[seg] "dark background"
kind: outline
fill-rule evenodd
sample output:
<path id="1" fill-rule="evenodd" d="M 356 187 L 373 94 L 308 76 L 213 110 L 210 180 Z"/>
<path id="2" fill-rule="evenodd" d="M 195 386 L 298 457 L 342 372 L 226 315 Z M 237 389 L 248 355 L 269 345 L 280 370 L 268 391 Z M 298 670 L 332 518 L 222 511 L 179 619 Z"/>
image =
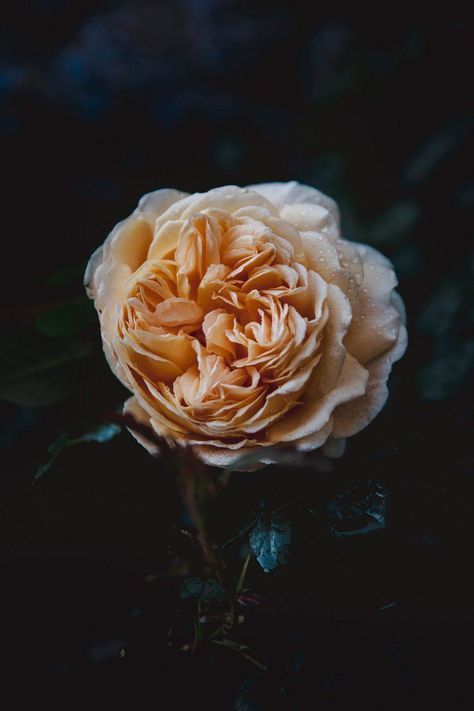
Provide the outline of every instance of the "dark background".
<path id="1" fill-rule="evenodd" d="M 426 10 L 381 7 L 377 13 L 347 12 L 329 2 L 318 10 L 298 3 L 233 0 L 30 2 L 19 0 L 2 9 L 0 76 L 2 187 L 2 337 L 26 338 L 36 349 L 36 320 L 51 309 L 73 301 L 87 325 L 66 336 L 73 347 L 91 338 L 97 350 L 68 369 L 74 385 L 58 403 L 36 408 L 10 395 L 1 405 L 1 438 L 6 456 L 0 475 L 1 674 L 72 690 L 99 683 L 112 703 L 127 689 L 161 707 L 166 692 L 174 692 L 176 709 L 184 703 L 184 690 L 209 707 L 246 709 L 384 707 L 432 702 L 444 691 L 455 709 L 468 704 L 473 648 L 472 583 L 471 579 L 474 514 L 469 386 L 474 358 L 472 283 L 473 272 L 472 227 L 474 205 L 472 83 L 473 25 L 463 2 Z M 176 591 L 147 584 L 145 577 L 166 567 L 172 527 L 179 510 L 173 478 L 124 434 L 106 444 L 91 443 L 66 449 L 33 487 L 33 477 L 49 446 L 66 430 L 75 432 L 117 406 L 125 396 L 99 354 L 97 326 L 83 314 L 81 275 L 88 257 L 117 221 L 131 212 L 141 194 L 163 186 L 202 191 L 217 185 L 291 179 L 314 185 L 340 202 L 345 237 L 374 245 L 394 261 L 408 312 L 410 341 L 407 356 L 395 367 L 389 404 L 372 426 L 349 443 L 348 453 L 333 475 L 342 489 L 360 479 L 382 482 L 388 495 L 387 527 L 383 531 L 336 540 L 296 513 L 289 566 L 265 575 L 254 562 L 248 573 L 253 586 L 268 597 L 277 614 L 248 621 L 248 635 L 269 659 L 270 673 L 263 674 L 233 659 L 190 658 L 170 652 L 167 637 Z M 215 525 L 221 538 L 236 533 L 262 499 L 296 494 L 299 476 L 313 496 L 330 484 L 313 473 L 269 471 L 233 477 Z M 38 348 L 51 345 L 44 333 Z"/>

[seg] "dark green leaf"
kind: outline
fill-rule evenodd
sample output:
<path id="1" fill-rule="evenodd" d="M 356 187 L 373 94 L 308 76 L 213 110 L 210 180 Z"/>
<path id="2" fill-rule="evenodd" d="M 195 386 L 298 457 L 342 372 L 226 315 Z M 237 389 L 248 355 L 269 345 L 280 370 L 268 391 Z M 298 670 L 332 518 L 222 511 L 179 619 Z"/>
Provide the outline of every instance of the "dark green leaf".
<path id="1" fill-rule="evenodd" d="M 73 444 L 85 442 L 93 442 L 104 443 L 109 441 L 121 433 L 121 428 L 118 424 L 110 423 L 104 423 L 89 431 L 69 442 L 69 444 Z"/>
<path id="2" fill-rule="evenodd" d="M 42 477 L 50 468 L 58 455 L 67 445 L 68 441 L 66 433 L 62 433 L 55 442 L 52 443 L 48 448 L 48 455 L 44 462 L 39 465 L 36 471 L 34 478 L 36 480 Z"/>
<path id="3" fill-rule="evenodd" d="M 48 311 L 37 318 L 36 323 L 37 328 L 45 335 L 52 338 L 70 338 L 78 336 L 93 323 L 96 323 L 97 317 L 92 301 L 86 297 L 81 297 L 80 299 L 64 304 Z"/>
<path id="4" fill-rule="evenodd" d="M 419 381 L 422 397 L 428 401 L 441 400 L 451 396 L 471 379 L 474 371 L 474 339 L 465 342 L 453 341 L 458 350 L 446 348 L 435 354 L 432 361 L 420 369 L 419 376 Z"/>
<path id="5" fill-rule="evenodd" d="M 83 264 L 66 267 L 54 272 L 45 279 L 45 285 L 51 287 L 66 287 L 81 283 L 82 281 L 85 270 L 85 265 Z"/>
<path id="6" fill-rule="evenodd" d="M 402 182 L 406 185 L 418 185 L 431 176 L 441 163 L 462 146 L 472 131 L 473 121 L 471 117 L 466 115 L 461 115 L 425 140 L 412 157 L 402 173 Z"/>
<path id="7" fill-rule="evenodd" d="M 249 543 L 254 556 L 265 572 L 273 570 L 280 565 L 287 563 L 290 543 L 291 539 L 291 528 L 287 520 L 280 513 L 276 512 L 271 514 L 260 514 L 257 518 L 255 523 L 249 535 Z"/>
<path id="8" fill-rule="evenodd" d="M 121 427 L 113 423 L 104 423 L 74 438 L 70 438 L 67 433 L 62 433 L 54 443 L 48 447 L 48 457 L 40 465 L 37 469 L 34 479 L 37 480 L 43 476 L 50 468 L 61 451 L 67 447 L 82 443 L 91 442 L 104 443 L 109 441 L 121 433 Z"/>
<path id="9" fill-rule="evenodd" d="M 370 243 L 379 244 L 385 243 L 398 245 L 414 228 L 420 216 L 420 208 L 414 201 L 404 200 L 396 203 L 391 206 L 372 223 L 369 230 Z"/>
<path id="10" fill-rule="evenodd" d="M 343 537 L 364 534 L 384 528 L 386 523 L 387 494 L 381 483 L 368 482 L 359 484 L 349 491 L 335 494 L 319 511 L 311 509 L 312 513 L 317 516 L 321 523 L 333 534 L 339 537 Z"/>
<path id="11" fill-rule="evenodd" d="M 1 339 L 0 344 L 0 399 L 22 406 L 44 406 L 60 401 L 70 393 L 74 386 L 74 371 L 72 365 L 91 354 L 93 350 L 93 344 L 86 342 L 55 345 L 32 339 L 10 337 Z"/>
<path id="12" fill-rule="evenodd" d="M 205 580 L 197 577 L 188 578 L 182 585 L 180 594 L 182 599 L 195 598 L 203 602 L 216 602 L 223 600 L 227 597 L 226 593 L 215 579 L 211 578 Z"/>

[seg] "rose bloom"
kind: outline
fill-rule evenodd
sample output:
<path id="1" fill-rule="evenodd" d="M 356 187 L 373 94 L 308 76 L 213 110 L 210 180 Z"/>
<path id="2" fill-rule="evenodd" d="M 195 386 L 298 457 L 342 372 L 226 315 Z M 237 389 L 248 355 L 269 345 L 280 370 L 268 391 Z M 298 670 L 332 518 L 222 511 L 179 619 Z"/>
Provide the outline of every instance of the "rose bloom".
<path id="1" fill-rule="evenodd" d="M 342 455 L 346 438 L 363 429 L 380 411 L 387 399 L 387 380 L 393 363 L 403 355 L 407 342 L 403 302 L 395 290 L 397 282 L 391 263 L 373 248 L 342 239 L 336 202 L 312 187 L 292 182 L 253 185 L 245 189 L 229 186 L 191 195 L 167 188 L 143 196 L 136 210 L 115 228 L 89 261 L 84 282 L 99 314 L 104 351 L 113 372 L 133 394 L 123 409 L 172 444 L 188 445 L 207 464 L 228 468 L 239 468 L 238 460 L 248 454 L 254 468 L 271 462 L 280 447 L 306 452 L 320 448 L 325 458 Z M 139 438 L 151 450 L 149 441 Z"/>

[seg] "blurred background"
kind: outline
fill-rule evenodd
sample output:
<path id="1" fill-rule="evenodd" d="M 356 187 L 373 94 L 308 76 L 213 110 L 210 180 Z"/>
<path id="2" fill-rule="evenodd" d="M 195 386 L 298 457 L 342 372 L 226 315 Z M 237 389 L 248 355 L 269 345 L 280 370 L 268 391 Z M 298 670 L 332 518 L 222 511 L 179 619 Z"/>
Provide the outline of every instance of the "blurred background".
<path id="1" fill-rule="evenodd" d="M 3 170 L 0 419 L 4 461 L 0 477 L 0 572 L 3 669 L 65 685 L 91 679 L 115 691 L 131 681 L 159 689 L 173 670 L 222 709 L 304 708 L 307 692 L 324 708 L 338 708 L 357 698 L 374 708 L 437 695 L 441 688 L 461 699 L 472 653 L 472 530 L 474 518 L 470 396 L 474 355 L 472 282 L 474 267 L 472 233 L 474 201 L 472 83 L 470 76 L 474 32 L 466 2 L 421 12 L 396 5 L 365 15 L 357 4 L 349 13 L 336 5 L 236 0 L 15 1 L 2 9 L 0 73 L 0 139 Z M 219 185 L 294 179 L 315 186 L 340 202 L 344 237 L 374 245 L 394 261 L 408 310 L 410 342 L 407 356 L 394 368 L 389 405 L 373 425 L 355 439 L 336 473 L 344 482 L 377 481 L 388 494 L 385 529 L 336 541 L 297 520 L 289 565 L 281 572 L 250 571 L 253 584 L 269 597 L 278 617 L 256 622 L 250 634 L 273 649 L 272 671 L 265 675 L 226 659 L 212 674 L 206 661 L 171 657 L 166 643 L 174 592 L 150 587 L 145 578 L 165 566 L 177 504 L 173 481 L 128 436 L 96 430 L 98 420 L 119 405 L 125 394 L 102 361 L 95 316 L 82 294 L 82 275 L 88 256 L 146 192 L 166 186 L 196 192 Z M 241 516 L 269 494 L 287 491 L 289 473 L 271 471 L 232 480 L 228 503 L 239 501 Z M 240 529 L 235 515 L 220 525 Z"/>

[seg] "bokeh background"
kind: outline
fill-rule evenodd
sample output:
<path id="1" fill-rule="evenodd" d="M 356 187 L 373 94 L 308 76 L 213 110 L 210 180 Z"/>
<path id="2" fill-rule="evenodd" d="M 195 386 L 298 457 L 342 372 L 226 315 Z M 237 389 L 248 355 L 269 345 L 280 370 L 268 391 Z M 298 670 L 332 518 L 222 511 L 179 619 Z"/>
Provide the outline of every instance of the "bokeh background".
<path id="1" fill-rule="evenodd" d="M 0 477 L 0 570 L 3 671 L 69 688 L 92 681 L 104 685 L 110 701 L 125 688 L 153 689 L 158 707 L 174 673 L 211 707 L 246 709 L 306 708 L 306 693 L 323 708 L 340 708 L 356 701 L 375 708 L 436 698 L 441 689 L 449 693 L 453 707 L 462 707 L 472 654 L 473 619 L 471 570 L 474 513 L 470 399 L 474 353 L 472 284 L 474 265 L 472 234 L 474 205 L 472 84 L 470 71 L 474 33 L 466 2 L 420 11 L 395 5 L 365 15 L 357 3 L 349 13 L 333 3 L 248 2 L 244 0 L 17 1 L 2 8 L 0 75 L 0 138 L 2 163 L 1 438 L 5 458 Z M 220 185 L 292 179 L 314 185 L 340 202 L 345 237 L 374 245 L 394 261 L 409 314 L 410 349 L 391 377 L 391 401 L 377 421 L 353 441 L 335 475 L 341 487 L 359 480 L 379 482 L 387 494 L 386 529 L 336 541 L 321 528 L 296 520 L 289 566 L 266 575 L 255 566 L 249 573 L 253 584 L 267 595 L 278 615 L 256 620 L 249 635 L 270 648 L 271 671 L 265 675 L 227 658 L 212 669 L 206 660 L 183 658 L 168 651 L 167 634 L 175 591 L 149 586 L 145 577 L 165 566 L 178 505 L 173 481 L 127 435 L 46 453 L 62 437 L 80 435 L 120 403 L 125 394 L 102 362 L 95 319 L 82 297 L 81 275 L 88 257 L 117 221 L 132 212 L 141 194 L 164 186 L 196 191 Z M 219 525 L 235 533 L 246 513 L 270 495 L 282 501 L 301 473 L 270 470 L 232 480 Z M 51 459 L 47 472 L 33 484 L 35 472 Z M 53 372 L 50 361 L 60 358 L 62 366 Z"/>

